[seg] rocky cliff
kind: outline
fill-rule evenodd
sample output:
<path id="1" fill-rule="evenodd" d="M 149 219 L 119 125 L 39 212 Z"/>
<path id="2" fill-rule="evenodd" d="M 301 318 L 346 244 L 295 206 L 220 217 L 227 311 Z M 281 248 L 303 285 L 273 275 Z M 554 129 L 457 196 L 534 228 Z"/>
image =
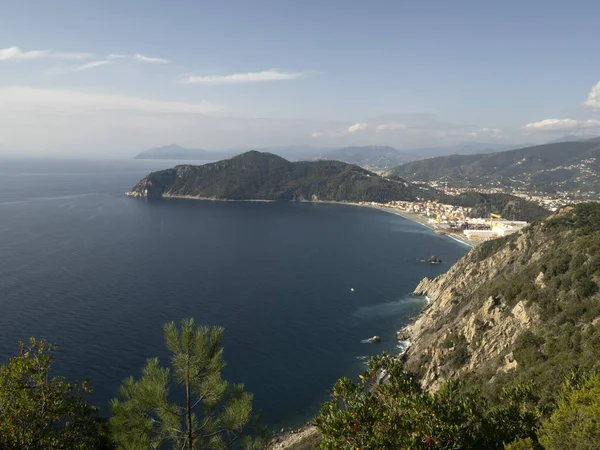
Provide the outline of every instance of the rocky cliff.
<path id="1" fill-rule="evenodd" d="M 567 326 L 574 330 L 564 338 L 571 339 L 584 331 L 598 337 L 597 325 L 600 320 L 600 301 L 597 294 L 600 260 L 596 250 L 600 244 L 600 204 L 583 204 L 576 207 L 568 207 L 510 237 L 488 242 L 468 253 L 447 272 L 433 280 L 424 278 L 413 293 L 429 297 L 430 303 L 417 320 L 399 332 L 399 338 L 411 340 L 411 345 L 404 356 L 407 368 L 419 374 L 423 388 L 436 391 L 446 379 L 470 375 L 484 384 L 502 380 L 531 377 L 536 380 L 543 367 L 548 366 L 563 372 L 586 365 L 584 351 L 600 353 L 600 348 L 571 348 L 563 353 L 548 345 L 563 345 L 557 339 Z M 568 353 L 570 364 L 563 364 L 560 358 Z"/>

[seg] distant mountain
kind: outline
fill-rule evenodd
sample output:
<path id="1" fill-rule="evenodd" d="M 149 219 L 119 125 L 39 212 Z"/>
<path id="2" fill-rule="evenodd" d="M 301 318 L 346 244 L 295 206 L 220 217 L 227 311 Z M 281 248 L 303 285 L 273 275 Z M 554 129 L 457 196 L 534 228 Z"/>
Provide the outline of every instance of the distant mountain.
<path id="1" fill-rule="evenodd" d="M 338 161 L 314 161 L 290 162 L 274 154 L 251 151 L 229 159 L 199 166 L 185 165 L 152 173 L 140 181 L 127 195 L 135 197 L 157 198 L 166 197 L 188 197 L 233 200 L 302 200 L 347 201 L 352 202 L 365 201 L 388 202 L 394 200 L 414 200 L 418 198 L 433 198 L 439 193 L 434 189 L 416 186 L 403 180 L 391 181 L 359 167 Z"/>
<path id="2" fill-rule="evenodd" d="M 576 135 L 572 134 L 570 135 L 566 135 L 561 137 L 547 142 L 548 144 L 552 143 L 571 142 L 585 140 Z"/>
<path id="3" fill-rule="evenodd" d="M 369 169 L 378 170 L 389 168 L 402 163 L 418 159 L 417 155 L 411 155 L 388 146 L 355 146 L 351 147 L 346 147 L 328 151 L 322 154 L 318 159 L 326 159 L 337 160 L 356 165 Z"/>
<path id="4" fill-rule="evenodd" d="M 354 146 L 325 151 L 315 159 L 328 159 L 337 160 L 358 165 L 369 170 L 381 171 L 402 164 L 413 161 L 439 156 L 443 156 L 457 154 L 465 155 L 470 154 L 483 154 L 508 150 L 516 148 L 515 146 L 510 146 L 502 144 L 478 143 L 464 143 L 455 145 L 425 148 L 405 149 L 401 150 L 386 146 Z"/>
<path id="5" fill-rule="evenodd" d="M 252 148 L 251 150 L 255 150 L 261 152 L 272 153 L 282 157 L 283 158 L 292 161 L 299 161 L 312 160 L 319 157 L 331 149 L 320 148 L 301 145 L 290 145 L 286 146 L 266 147 Z M 245 152 L 250 150 L 247 148 L 242 150 L 236 151 L 231 153 L 231 156 Z"/>
<path id="6" fill-rule="evenodd" d="M 579 190 L 590 193 L 600 193 L 600 139 L 582 141 L 553 143 L 496 153 L 472 155 L 455 155 L 433 158 L 411 162 L 395 167 L 390 171 L 391 175 L 402 177 L 412 181 L 437 181 L 460 187 L 521 187 L 531 190 L 550 192 L 564 191 L 575 192 Z"/>
<path id="7" fill-rule="evenodd" d="M 175 144 L 171 144 L 165 146 L 157 147 L 144 151 L 138 154 L 134 159 L 160 159 L 183 160 L 209 160 L 213 161 L 225 157 L 225 153 L 216 152 L 199 149 L 187 149 Z"/>
<path id="8" fill-rule="evenodd" d="M 584 136 L 580 135 L 570 134 L 571 135 L 566 135 L 548 142 L 549 143 L 571 142 L 580 141 L 600 141 L 600 137 L 596 137 Z"/>
<path id="9" fill-rule="evenodd" d="M 462 143 L 450 146 L 445 146 L 421 148 L 406 150 L 407 153 L 416 156 L 412 160 L 418 160 L 428 158 L 442 156 L 455 155 L 485 154 L 511 150 L 524 147 L 526 145 L 512 145 L 488 143 L 478 143 Z"/>

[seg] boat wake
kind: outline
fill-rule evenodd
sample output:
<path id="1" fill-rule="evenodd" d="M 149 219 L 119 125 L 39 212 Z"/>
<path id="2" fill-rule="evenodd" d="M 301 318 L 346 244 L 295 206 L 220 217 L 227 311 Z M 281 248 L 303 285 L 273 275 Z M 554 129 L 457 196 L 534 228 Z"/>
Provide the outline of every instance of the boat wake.
<path id="1" fill-rule="evenodd" d="M 359 318 L 381 318 L 399 315 L 400 314 L 406 314 L 407 310 L 412 311 L 415 304 L 423 304 L 423 297 L 406 297 L 399 300 L 376 305 L 361 307 L 356 310 L 352 315 Z"/>

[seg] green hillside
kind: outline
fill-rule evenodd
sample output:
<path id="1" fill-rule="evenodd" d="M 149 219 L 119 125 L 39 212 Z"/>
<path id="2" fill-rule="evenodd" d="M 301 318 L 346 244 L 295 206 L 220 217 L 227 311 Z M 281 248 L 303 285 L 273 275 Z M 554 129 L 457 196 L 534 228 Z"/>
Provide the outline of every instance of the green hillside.
<path id="1" fill-rule="evenodd" d="M 419 161 L 410 162 L 393 168 L 389 173 L 414 181 L 436 181 L 459 187 L 512 187 L 549 192 L 565 191 L 574 192 L 581 190 L 588 192 L 600 192 L 600 140 L 594 139 L 586 141 L 552 143 L 497 153 L 474 155 L 455 155 L 432 158 Z"/>
<path id="2" fill-rule="evenodd" d="M 403 180 L 387 180 L 373 173 L 359 167 L 338 161 L 291 162 L 273 154 L 251 151 L 226 160 L 199 166 L 183 165 L 170 169 L 152 173 L 138 183 L 128 195 L 139 197 L 190 197 L 235 200 L 249 200 L 342 201 L 355 202 L 364 201 L 387 202 L 394 200 L 415 200 L 419 198 L 433 199 L 438 193 L 435 189 L 416 186 Z"/>

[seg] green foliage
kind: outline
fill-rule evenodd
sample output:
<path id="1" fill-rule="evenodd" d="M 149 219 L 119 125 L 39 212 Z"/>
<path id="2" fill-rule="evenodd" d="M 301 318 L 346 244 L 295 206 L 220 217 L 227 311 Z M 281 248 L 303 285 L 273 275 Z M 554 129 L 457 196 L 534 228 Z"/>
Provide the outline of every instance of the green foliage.
<path id="1" fill-rule="evenodd" d="M 519 439 L 515 441 L 510 444 L 505 445 L 504 450 L 533 450 L 534 448 L 533 446 L 533 442 L 531 438 L 526 438 L 524 439 Z"/>
<path id="2" fill-rule="evenodd" d="M 475 251 L 476 259 L 478 262 L 488 258 L 497 252 L 501 249 L 504 248 L 507 243 L 513 241 L 517 235 L 515 234 L 508 236 L 489 240 L 476 247 Z"/>
<path id="3" fill-rule="evenodd" d="M 532 202 L 516 196 L 498 193 L 494 194 L 485 194 L 477 192 L 468 192 L 455 196 L 444 195 L 439 198 L 440 203 L 472 208 L 469 217 L 489 217 L 491 213 L 500 215 L 504 218 L 510 220 L 523 220 L 529 222 L 533 222 L 548 215 L 549 211 Z"/>
<path id="4" fill-rule="evenodd" d="M 11 358 L 6 366 L 0 366 L 0 447 L 4 450 L 19 449 L 42 450 L 68 450 L 101 449 L 110 448 L 104 421 L 98 414 L 98 408 L 88 405 L 84 398 L 91 393 L 91 387 L 87 381 L 80 383 L 67 383 L 63 377 L 50 377 L 51 366 L 54 360 L 55 347 L 42 340 L 31 338 L 28 346 L 20 343 L 19 356 Z"/>
<path id="5" fill-rule="evenodd" d="M 545 222 L 545 230 L 557 232 L 569 230 L 573 230 L 582 235 L 588 235 L 600 231 L 600 209 L 597 203 L 582 203 L 565 210 L 564 212 L 551 218 Z"/>
<path id="6" fill-rule="evenodd" d="M 223 329 L 216 327 L 196 327 L 193 319 L 182 320 L 180 331 L 173 322 L 164 326 L 165 343 L 171 354 L 171 368 L 160 367 L 158 359 L 149 359 L 138 381 L 131 377 L 123 381 L 119 391 L 120 399 L 114 399 L 111 403 L 112 412 L 111 429 L 115 441 L 122 450 L 139 450 L 164 448 L 197 449 L 223 449 L 240 439 L 251 418 L 252 406 L 252 395 L 244 391 L 243 384 L 230 384 L 221 378 L 221 373 L 225 366 L 221 344 Z M 249 437 L 245 438 L 247 449 L 262 446 L 262 440 L 253 442 Z M 172 397 L 183 399 L 178 403 Z"/>
<path id="7" fill-rule="evenodd" d="M 549 419 L 542 424 L 539 433 L 539 439 L 546 450 L 587 450 L 600 448 L 600 374 L 595 374 L 582 379 L 572 378 L 565 382 L 557 407 Z"/>
<path id="8" fill-rule="evenodd" d="M 433 198 L 437 191 L 426 188 L 421 189 L 402 180 L 390 181 L 359 167 L 337 161 L 290 162 L 273 154 L 251 151 L 230 159 L 200 166 L 187 165 L 152 173 L 135 186 L 133 191 L 140 193 L 148 192 L 148 197 L 160 197 L 164 195 L 185 196 L 237 200 L 246 200 L 250 199 L 306 201 L 316 200 L 357 202 L 362 201 L 387 202 L 394 200 L 413 200 L 417 198 Z"/>
<path id="9" fill-rule="evenodd" d="M 504 266 L 498 269 L 498 275 L 472 294 L 470 301 L 479 306 L 491 295 L 504 305 L 505 314 L 511 314 L 512 307 L 520 301 L 539 318 L 534 327 L 519 334 L 511 350 L 518 364 L 516 368 L 508 372 L 488 373 L 482 368 L 467 377 L 467 385 L 475 389 L 480 389 L 494 402 L 498 402 L 500 387 L 508 383 L 534 381 L 539 399 L 539 407 L 546 411 L 552 408 L 558 398 L 561 380 L 575 369 L 588 372 L 600 369 L 600 296 L 597 289 L 600 278 L 600 203 L 584 203 L 564 208 L 555 215 L 527 230 L 525 236 L 519 237 L 522 250 L 512 252 Z M 515 240 L 515 234 L 507 238 L 488 242 L 474 250 L 475 261 L 481 261 L 492 256 Z M 493 375 L 494 382 L 488 382 Z"/>
<path id="10" fill-rule="evenodd" d="M 458 369 L 467 362 L 469 358 L 468 343 L 465 337 L 462 333 L 457 334 L 452 332 L 441 345 L 448 351 L 442 361 L 441 365 L 447 365 L 450 369 L 454 370 Z"/>
<path id="11" fill-rule="evenodd" d="M 433 394 L 421 391 L 414 376 L 405 370 L 399 360 L 385 355 L 369 361 L 369 368 L 361 378 L 363 384 L 356 384 L 347 379 L 339 380 L 335 385 L 333 399 L 324 404 L 314 423 L 323 434 L 321 449 L 415 449 L 504 449 L 503 445 L 516 439 L 529 437 L 535 441 L 535 433 L 540 415 L 532 405 L 534 401 L 532 385 L 526 384 L 504 390 L 502 396 L 503 404 L 492 408 L 482 396 L 474 394 L 465 395 L 462 385 L 452 381 L 447 383 L 437 392 Z"/>

